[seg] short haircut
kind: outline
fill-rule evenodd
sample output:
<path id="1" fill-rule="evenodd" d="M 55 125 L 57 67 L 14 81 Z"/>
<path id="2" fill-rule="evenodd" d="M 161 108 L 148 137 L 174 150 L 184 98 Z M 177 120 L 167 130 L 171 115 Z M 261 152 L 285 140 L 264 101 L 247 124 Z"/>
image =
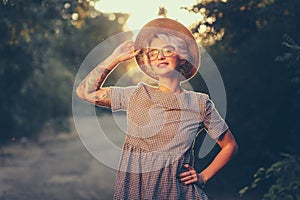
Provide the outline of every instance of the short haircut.
<path id="1" fill-rule="evenodd" d="M 190 57 L 189 53 L 188 52 L 188 48 L 186 42 L 180 38 L 169 34 L 161 33 L 159 34 L 155 34 L 151 39 L 149 42 L 149 46 L 151 42 L 154 38 L 157 38 L 169 44 L 170 44 L 175 47 L 176 51 L 181 59 L 185 59 L 185 60 L 189 61 Z"/>

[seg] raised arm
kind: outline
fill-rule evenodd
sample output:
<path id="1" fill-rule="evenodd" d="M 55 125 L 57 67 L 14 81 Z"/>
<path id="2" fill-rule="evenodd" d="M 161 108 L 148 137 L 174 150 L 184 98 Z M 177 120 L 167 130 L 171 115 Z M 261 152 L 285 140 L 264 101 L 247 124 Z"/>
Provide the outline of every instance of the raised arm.
<path id="1" fill-rule="evenodd" d="M 112 70 L 117 67 L 119 63 L 126 61 L 131 59 L 139 53 L 140 50 L 134 51 L 134 43 L 131 41 L 126 41 L 116 48 L 111 55 L 93 69 L 88 75 L 79 85 L 76 90 L 76 93 L 78 96 L 80 98 L 87 101 L 99 106 L 109 108 L 111 107 L 110 91 L 110 87 L 102 87 L 106 79 Z"/>

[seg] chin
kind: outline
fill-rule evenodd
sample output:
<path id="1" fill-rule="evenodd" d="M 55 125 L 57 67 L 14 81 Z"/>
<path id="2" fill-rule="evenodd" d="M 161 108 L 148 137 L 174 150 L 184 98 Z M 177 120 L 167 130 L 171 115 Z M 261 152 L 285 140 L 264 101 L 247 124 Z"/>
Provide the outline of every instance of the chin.
<path id="1" fill-rule="evenodd" d="M 157 77 L 165 78 L 175 79 L 174 78 L 181 80 L 179 81 L 182 81 L 182 75 L 181 75 L 175 70 L 171 70 L 173 71 L 169 71 L 164 73 L 155 73 L 159 76 Z"/>

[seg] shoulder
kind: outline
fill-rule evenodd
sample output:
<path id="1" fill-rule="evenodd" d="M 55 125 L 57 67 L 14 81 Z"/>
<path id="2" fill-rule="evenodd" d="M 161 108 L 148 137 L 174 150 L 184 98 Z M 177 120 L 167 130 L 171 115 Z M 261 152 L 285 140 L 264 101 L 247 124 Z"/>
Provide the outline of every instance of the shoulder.
<path id="1" fill-rule="evenodd" d="M 126 90 L 130 90 L 133 91 L 139 88 L 144 87 L 146 87 L 144 86 L 148 85 L 143 82 L 140 82 L 135 85 L 123 86 L 110 86 L 109 88 L 112 90 L 121 90 L 126 92 Z"/>
<path id="2" fill-rule="evenodd" d="M 150 88 L 154 88 L 155 87 L 151 85 L 144 82 L 138 82 L 136 86 L 139 88 L 140 87 Z"/>
<path id="3" fill-rule="evenodd" d="M 192 94 L 195 96 L 196 96 L 197 99 L 203 101 L 208 101 L 210 98 L 208 94 L 200 92 L 190 91 L 188 92 Z"/>
<path id="4" fill-rule="evenodd" d="M 122 93 L 122 95 L 129 97 L 129 96 L 133 96 L 140 91 L 148 90 L 148 87 L 152 87 L 151 86 L 143 82 L 140 82 L 134 85 L 122 87 L 123 86 L 114 86 L 110 88 L 113 89 L 115 93 Z"/>
<path id="5" fill-rule="evenodd" d="M 138 84 L 137 82 L 136 88 L 137 86 L 137 91 L 145 91 L 147 93 L 153 93 L 156 89 L 156 87 L 147 83 L 143 82 L 139 82 Z"/>

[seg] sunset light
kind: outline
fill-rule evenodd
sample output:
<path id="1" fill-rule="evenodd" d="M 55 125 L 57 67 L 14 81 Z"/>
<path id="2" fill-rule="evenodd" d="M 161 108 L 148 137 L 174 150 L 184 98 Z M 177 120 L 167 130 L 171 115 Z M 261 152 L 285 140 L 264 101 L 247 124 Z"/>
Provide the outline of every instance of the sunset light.
<path id="1" fill-rule="evenodd" d="M 167 17 L 178 21 L 188 26 L 192 24 L 197 21 L 201 21 L 204 17 L 199 13 L 192 13 L 182 7 L 191 7 L 198 2 L 194 0 L 179 1 L 169 0 L 162 0 L 150 1 L 142 0 L 138 1 L 130 0 L 125 1 L 119 0 L 102 0 L 95 3 L 95 8 L 103 13 L 124 13 L 129 14 L 129 18 L 126 23 L 124 29 L 125 31 L 129 30 L 133 30 L 141 28 L 145 23 L 153 19 L 158 17 L 159 9 L 162 8 L 166 9 L 166 15 Z M 110 16 L 113 20 L 114 18 L 113 14 Z"/>

